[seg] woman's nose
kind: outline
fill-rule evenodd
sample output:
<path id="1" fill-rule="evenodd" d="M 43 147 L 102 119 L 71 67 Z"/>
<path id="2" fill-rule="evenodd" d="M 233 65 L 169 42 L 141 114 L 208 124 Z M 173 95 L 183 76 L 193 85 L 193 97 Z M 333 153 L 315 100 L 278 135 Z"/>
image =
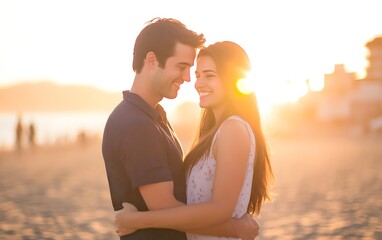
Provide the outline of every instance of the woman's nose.
<path id="1" fill-rule="evenodd" d="M 194 85 L 196 89 L 200 88 L 204 86 L 204 81 L 200 78 L 196 78 L 195 84 Z"/>

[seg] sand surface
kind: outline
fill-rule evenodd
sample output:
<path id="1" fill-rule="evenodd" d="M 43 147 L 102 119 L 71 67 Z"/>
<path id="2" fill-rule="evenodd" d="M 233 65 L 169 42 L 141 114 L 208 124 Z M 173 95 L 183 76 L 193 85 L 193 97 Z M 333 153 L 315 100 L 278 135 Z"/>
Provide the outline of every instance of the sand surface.
<path id="1" fill-rule="evenodd" d="M 273 191 L 276 195 L 273 202 L 265 204 L 260 220 L 262 230 L 260 239 L 382 239 L 382 138 L 374 136 L 364 137 L 355 137 L 323 136 L 315 138 L 275 139 L 270 142 L 272 150 L 272 158 L 276 179 L 276 185 Z"/>
<path id="2" fill-rule="evenodd" d="M 261 232 L 257 239 L 382 239 L 382 138 L 377 136 L 359 137 L 320 136 L 271 139 L 269 143 L 276 180 L 274 191 L 275 197 L 274 202 L 265 204 L 260 218 Z M 101 152 L 100 143 L 85 146 L 73 145 L 39 148 L 20 152 L 0 152 L 0 239 L 118 239 L 114 231 L 113 214 Z"/>

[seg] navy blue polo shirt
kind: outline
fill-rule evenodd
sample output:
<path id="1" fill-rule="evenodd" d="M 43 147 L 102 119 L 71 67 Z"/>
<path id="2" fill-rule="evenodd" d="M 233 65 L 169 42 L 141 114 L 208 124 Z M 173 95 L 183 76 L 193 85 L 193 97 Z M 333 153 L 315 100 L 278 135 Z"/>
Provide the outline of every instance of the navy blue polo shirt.
<path id="1" fill-rule="evenodd" d="M 163 109 L 159 104 L 155 109 L 150 106 L 139 96 L 128 91 L 123 91 L 123 99 L 110 115 L 108 119 L 104 130 L 102 147 L 102 151 L 106 169 L 111 197 L 114 210 L 121 210 L 123 202 L 129 202 L 133 204 L 141 211 L 147 211 L 148 209 L 140 193 L 138 188 L 144 185 L 168 181 L 173 181 L 174 185 L 174 195 L 177 200 L 186 203 L 186 188 L 185 177 L 182 160 L 183 156 L 182 149 L 176 136 L 166 118 L 166 115 Z M 185 233 L 169 229 L 143 229 L 120 239 L 146 239 L 163 239 L 170 240 L 175 239 L 177 240 L 186 239 Z"/>

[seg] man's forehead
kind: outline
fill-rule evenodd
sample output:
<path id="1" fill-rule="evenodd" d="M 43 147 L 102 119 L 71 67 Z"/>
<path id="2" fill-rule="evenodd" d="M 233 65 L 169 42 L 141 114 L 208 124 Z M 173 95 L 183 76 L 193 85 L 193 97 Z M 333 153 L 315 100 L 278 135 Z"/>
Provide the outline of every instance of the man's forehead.
<path id="1" fill-rule="evenodd" d="M 194 65 L 195 57 L 194 55 L 176 55 L 168 58 L 168 61 L 178 65 L 187 66 L 192 66 Z"/>
<path id="2" fill-rule="evenodd" d="M 177 43 L 174 49 L 174 53 L 173 56 L 188 55 L 196 55 L 196 48 L 193 47 L 189 45 L 178 43 Z"/>

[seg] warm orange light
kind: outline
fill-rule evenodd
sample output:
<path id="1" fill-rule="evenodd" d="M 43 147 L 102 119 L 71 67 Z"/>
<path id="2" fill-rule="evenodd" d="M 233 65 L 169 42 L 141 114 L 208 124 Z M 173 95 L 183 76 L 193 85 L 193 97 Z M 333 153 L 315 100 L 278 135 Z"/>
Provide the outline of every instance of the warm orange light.
<path id="1" fill-rule="evenodd" d="M 253 88 L 253 84 L 252 86 L 251 81 L 246 78 L 243 78 L 238 80 L 236 85 L 239 91 L 244 94 L 249 94 L 254 92 Z"/>

